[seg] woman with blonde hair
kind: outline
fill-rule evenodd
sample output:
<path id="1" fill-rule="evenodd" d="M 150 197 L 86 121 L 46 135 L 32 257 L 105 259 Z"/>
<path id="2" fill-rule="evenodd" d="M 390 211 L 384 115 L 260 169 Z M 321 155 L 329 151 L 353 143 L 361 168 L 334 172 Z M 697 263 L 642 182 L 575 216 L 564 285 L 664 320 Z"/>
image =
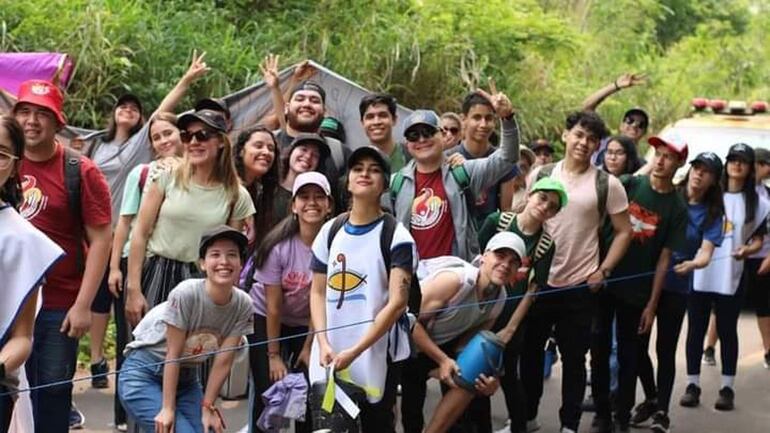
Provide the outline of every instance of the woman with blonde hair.
<path id="1" fill-rule="evenodd" d="M 126 316 L 130 325 L 135 326 L 146 310 L 166 300 L 169 291 L 181 281 L 198 275 L 195 250 L 201 235 L 210 228 L 224 224 L 240 230 L 256 210 L 245 188 L 240 184 L 233 161 L 232 147 L 226 134 L 226 123 L 223 114 L 207 109 L 181 115 L 178 122 L 181 140 L 184 145 L 184 156 L 180 164 L 172 169 L 157 168 L 150 173 L 131 242 L 126 285 Z"/>

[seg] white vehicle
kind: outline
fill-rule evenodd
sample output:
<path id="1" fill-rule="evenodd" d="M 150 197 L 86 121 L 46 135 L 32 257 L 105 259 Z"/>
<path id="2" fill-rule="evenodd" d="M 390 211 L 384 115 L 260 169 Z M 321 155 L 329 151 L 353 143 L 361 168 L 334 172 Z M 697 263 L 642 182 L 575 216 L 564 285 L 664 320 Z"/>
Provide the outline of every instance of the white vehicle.
<path id="1" fill-rule="evenodd" d="M 688 159 L 692 159 L 701 152 L 710 151 L 719 155 L 724 164 L 727 153 L 730 146 L 737 143 L 744 143 L 754 148 L 761 147 L 770 149 L 770 116 L 767 103 L 762 101 L 753 102 L 750 106 L 743 101 L 708 100 L 704 98 L 695 98 L 692 102 L 693 112 L 691 117 L 684 118 L 666 126 L 660 133 L 661 137 L 673 133 L 680 135 L 688 145 L 689 151 Z M 683 178 L 689 165 L 685 165 L 675 176 L 675 183 Z M 648 154 L 648 160 L 652 159 Z"/>

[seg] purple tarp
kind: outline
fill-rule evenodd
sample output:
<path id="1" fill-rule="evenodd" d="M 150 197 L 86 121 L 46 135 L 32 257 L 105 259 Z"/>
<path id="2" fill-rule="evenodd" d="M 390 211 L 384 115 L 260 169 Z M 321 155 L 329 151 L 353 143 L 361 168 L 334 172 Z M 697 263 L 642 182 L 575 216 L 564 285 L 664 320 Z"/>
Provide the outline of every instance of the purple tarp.
<path id="1" fill-rule="evenodd" d="M 58 53 L 0 53 L 0 88 L 15 96 L 22 82 L 31 79 L 37 79 L 52 80 L 59 69 L 59 84 L 60 88 L 66 88 L 72 71 L 72 63 L 66 54 Z"/>

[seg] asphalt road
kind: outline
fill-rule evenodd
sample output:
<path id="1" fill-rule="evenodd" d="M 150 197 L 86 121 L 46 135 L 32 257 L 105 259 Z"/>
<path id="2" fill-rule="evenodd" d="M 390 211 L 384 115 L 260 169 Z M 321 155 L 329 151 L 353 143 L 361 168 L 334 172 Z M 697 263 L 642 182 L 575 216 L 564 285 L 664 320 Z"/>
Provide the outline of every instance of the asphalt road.
<path id="1" fill-rule="evenodd" d="M 683 331 L 677 353 L 677 375 L 670 414 L 673 431 L 677 433 L 770 433 L 770 370 L 763 368 L 763 352 L 754 314 L 745 313 L 740 317 L 739 328 L 740 354 L 735 388 L 736 392 L 736 410 L 728 413 L 718 412 L 712 408 L 720 385 L 720 367 L 703 366 L 701 380 L 703 391 L 700 408 L 686 409 L 679 406 L 678 401 L 686 386 L 684 343 L 686 324 Z M 86 433 L 112 433 L 111 421 L 112 415 L 112 389 L 104 390 L 91 389 L 88 382 L 76 383 L 74 400 L 86 417 L 85 429 L 71 431 Z M 561 366 L 558 362 L 554 367 L 552 377 L 545 382 L 545 390 L 540 410 L 539 421 L 542 427 L 540 432 L 559 432 L 558 411 L 560 400 Z M 228 426 L 227 431 L 236 432 L 246 425 L 248 405 L 246 400 L 221 403 Z M 495 428 L 504 425 L 506 414 L 501 391 L 493 399 L 493 421 Z M 431 380 L 428 400 L 425 406 L 426 420 L 430 416 L 440 394 L 436 382 Z M 585 413 L 582 419 L 580 432 L 587 432 L 593 414 Z M 637 388 L 641 399 L 641 387 Z M 645 428 L 635 431 L 650 431 Z M 83 370 L 79 375 L 87 375 Z"/>

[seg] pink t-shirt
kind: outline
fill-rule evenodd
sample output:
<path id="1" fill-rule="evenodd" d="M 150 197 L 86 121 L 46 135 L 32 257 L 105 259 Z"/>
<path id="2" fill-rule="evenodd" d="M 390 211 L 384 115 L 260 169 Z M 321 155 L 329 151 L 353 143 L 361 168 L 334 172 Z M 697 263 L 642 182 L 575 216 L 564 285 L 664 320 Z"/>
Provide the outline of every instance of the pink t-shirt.
<path id="1" fill-rule="evenodd" d="M 592 166 L 579 175 L 572 175 L 562 172 L 562 162 L 558 162 L 553 169 L 551 177 L 559 180 L 563 183 L 568 195 L 568 205 L 554 217 L 547 221 L 544 226 L 546 231 L 551 234 L 556 246 L 555 252 L 550 270 L 548 285 L 555 287 L 566 287 L 584 282 L 599 266 L 599 243 L 598 230 L 601 223 L 597 204 L 598 198 L 596 191 L 596 169 Z M 607 214 L 612 215 L 625 211 L 628 206 L 627 196 L 621 183 L 616 177 L 609 175 L 608 192 L 606 207 Z M 529 175 L 528 182 L 530 186 L 537 179 L 538 168 Z"/>
<path id="2" fill-rule="evenodd" d="M 261 268 L 256 270 L 253 277 L 254 282 L 250 292 L 256 313 L 263 316 L 267 316 L 265 289 L 265 285 L 280 285 L 283 293 L 283 298 L 281 316 L 281 323 L 288 326 L 308 326 L 310 317 L 309 306 L 309 297 L 312 275 L 310 268 L 312 256 L 311 248 L 302 242 L 298 234 L 275 245 Z"/>

